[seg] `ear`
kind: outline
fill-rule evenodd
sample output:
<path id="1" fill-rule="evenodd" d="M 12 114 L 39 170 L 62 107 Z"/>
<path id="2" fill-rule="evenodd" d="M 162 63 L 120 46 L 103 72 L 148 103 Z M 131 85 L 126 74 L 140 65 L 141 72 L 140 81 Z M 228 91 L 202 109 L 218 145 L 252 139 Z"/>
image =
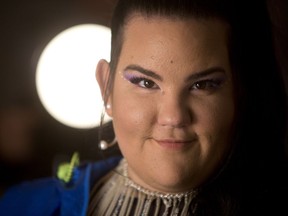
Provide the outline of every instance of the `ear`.
<path id="1" fill-rule="evenodd" d="M 112 113 L 111 106 L 112 106 L 110 96 L 110 92 L 108 98 L 105 98 L 107 93 L 106 92 L 109 76 L 110 72 L 110 68 L 109 64 L 106 60 L 102 59 L 98 62 L 98 64 L 96 70 L 96 79 L 100 88 L 101 93 L 102 97 L 103 100 L 107 99 L 108 100 L 103 102 L 105 102 L 104 106 L 105 104 L 106 113 L 111 117 L 112 117 Z"/>

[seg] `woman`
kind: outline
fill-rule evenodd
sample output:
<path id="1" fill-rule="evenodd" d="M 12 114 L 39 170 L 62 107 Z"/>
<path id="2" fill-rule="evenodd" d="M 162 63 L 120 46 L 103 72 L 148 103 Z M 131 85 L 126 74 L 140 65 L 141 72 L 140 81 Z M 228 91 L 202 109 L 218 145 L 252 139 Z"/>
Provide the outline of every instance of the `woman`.
<path id="1" fill-rule="evenodd" d="M 115 136 L 124 159 L 112 159 L 92 165 L 80 166 L 74 170 L 73 177 L 63 188 L 57 180 L 47 180 L 12 190 L 2 202 L 2 206 L 9 205 L 8 201 L 25 189 L 31 194 L 29 199 L 19 201 L 27 211 L 25 215 L 36 215 L 36 211 L 42 215 L 216 215 L 259 215 L 269 213 L 276 216 L 284 205 L 275 197 L 282 188 L 282 166 L 285 158 L 283 152 L 286 121 L 285 93 L 283 84 L 274 59 L 268 16 L 264 3 L 257 5 L 257 16 L 252 19 L 256 5 L 249 6 L 221 1 L 186 0 L 176 1 L 144 0 L 119 0 L 112 21 L 112 42 L 111 63 L 101 60 L 98 65 L 96 77 L 102 92 L 107 114 L 112 117 Z"/>

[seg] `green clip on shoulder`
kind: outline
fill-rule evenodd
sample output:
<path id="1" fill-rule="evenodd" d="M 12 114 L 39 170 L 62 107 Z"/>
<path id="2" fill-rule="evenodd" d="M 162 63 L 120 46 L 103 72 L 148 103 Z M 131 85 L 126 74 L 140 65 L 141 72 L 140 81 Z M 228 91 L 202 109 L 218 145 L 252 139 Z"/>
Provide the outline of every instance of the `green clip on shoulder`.
<path id="1" fill-rule="evenodd" d="M 75 152 L 72 157 L 70 163 L 64 163 L 60 164 L 57 171 L 57 175 L 58 179 L 59 179 L 65 182 L 65 183 L 69 183 L 71 181 L 73 173 L 74 168 L 78 166 L 80 163 L 80 158 L 78 152 Z"/>

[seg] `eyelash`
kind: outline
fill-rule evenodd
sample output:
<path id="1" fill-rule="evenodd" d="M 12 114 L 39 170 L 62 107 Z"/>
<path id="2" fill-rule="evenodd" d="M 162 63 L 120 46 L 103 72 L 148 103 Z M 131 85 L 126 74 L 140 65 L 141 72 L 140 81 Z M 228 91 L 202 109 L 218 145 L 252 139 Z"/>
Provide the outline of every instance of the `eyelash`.
<path id="1" fill-rule="evenodd" d="M 193 90 L 197 90 L 212 91 L 217 89 L 222 85 L 223 81 L 222 79 L 205 79 L 207 80 L 203 80 L 195 82 L 195 83 L 188 89 L 192 91 Z M 200 86 L 203 85 L 205 86 Z"/>
<path id="2" fill-rule="evenodd" d="M 223 80 L 221 79 L 207 79 L 205 80 L 201 80 L 196 82 L 191 86 L 189 88 L 190 91 L 196 90 L 197 91 L 212 91 L 217 89 L 222 86 Z M 147 89 L 159 89 L 158 85 L 153 81 L 144 77 L 138 77 L 134 76 L 136 77 L 131 77 L 127 80 L 133 84 L 137 85 L 142 88 Z M 145 87 L 145 84 L 148 84 L 148 86 L 146 85 Z M 149 86 L 150 84 L 151 86 L 151 87 Z"/>
<path id="3" fill-rule="evenodd" d="M 133 84 L 137 85 L 142 88 L 151 89 L 157 89 L 159 88 L 157 84 L 153 81 L 144 77 L 132 77 L 129 79 L 127 80 L 129 81 Z M 153 86 L 151 87 L 145 86 L 146 83 L 147 85 L 147 83 L 151 85 Z"/>

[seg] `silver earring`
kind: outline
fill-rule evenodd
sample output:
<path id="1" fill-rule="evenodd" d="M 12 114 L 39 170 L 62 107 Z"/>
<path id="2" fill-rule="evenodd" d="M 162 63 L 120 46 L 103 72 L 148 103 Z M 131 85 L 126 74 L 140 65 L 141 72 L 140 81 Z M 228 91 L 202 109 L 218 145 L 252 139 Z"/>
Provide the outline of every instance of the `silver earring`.
<path id="1" fill-rule="evenodd" d="M 111 109 L 111 105 L 109 104 L 107 104 L 106 107 L 106 109 Z"/>
<path id="2" fill-rule="evenodd" d="M 99 147 L 101 150 L 105 150 L 111 147 L 116 144 L 117 140 L 116 141 L 116 136 L 113 141 L 108 143 L 109 142 L 104 141 L 106 140 L 101 140 L 99 143 Z"/>

